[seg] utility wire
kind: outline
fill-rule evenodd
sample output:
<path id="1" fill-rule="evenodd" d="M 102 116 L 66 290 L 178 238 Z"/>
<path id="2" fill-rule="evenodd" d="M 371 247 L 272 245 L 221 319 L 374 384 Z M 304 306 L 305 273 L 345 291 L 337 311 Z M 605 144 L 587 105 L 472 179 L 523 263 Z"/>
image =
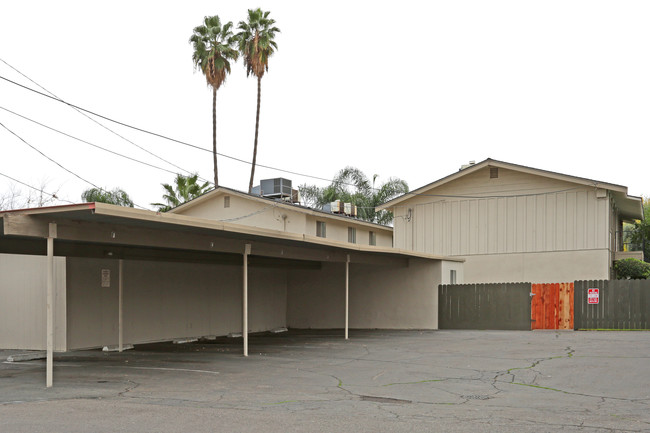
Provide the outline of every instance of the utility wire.
<path id="1" fill-rule="evenodd" d="M 59 197 L 55 194 L 46 192 L 42 189 L 34 187 L 26 183 L 16 179 L 12 177 L 2 173 L 0 173 L 0 176 L 2 176 L 22 185 L 42 193 L 47 195 L 57 200 L 65 202 L 72 204 L 76 204 L 75 203 L 66 199 L 63 199 Z"/>
<path id="2" fill-rule="evenodd" d="M 0 121 L 0 126 L 1 126 L 21 141 L 47 159 L 61 168 L 84 182 L 89 184 L 101 191 L 109 192 L 77 174 L 71 170 L 65 167 L 41 151 L 29 143 L 1 122 Z M 134 203 L 134 205 L 142 209 L 149 209 L 138 205 Z"/>
<path id="3" fill-rule="evenodd" d="M 82 112 L 88 113 L 119 125 L 147 134 L 199 150 L 212 153 L 212 150 L 208 149 L 160 134 L 119 121 L 86 109 L 68 102 L 57 97 L 51 96 L 21 84 L 0 75 L 1 79 L 24 89 L 64 104 Z M 256 163 L 256 166 L 267 169 L 323 181 L 332 182 L 332 179 L 325 178 L 307 174 Z M 217 155 L 232 160 L 252 166 L 252 162 L 218 152 Z M 342 185 L 351 186 L 357 186 L 353 184 L 341 183 Z M 376 187 L 371 189 L 378 190 Z M 207 181 L 211 184 L 214 183 Z M 5 63 L 4 60 L 0 59 Z"/>
<path id="4" fill-rule="evenodd" d="M 65 167 L 29 143 L 10 129 L 1 122 L 0 121 L 0 125 L 17 138 L 31 148 L 53 163 L 74 176 L 96 188 L 101 189 L 100 187 L 89 181 L 80 176 L 69 169 Z"/>
<path id="5" fill-rule="evenodd" d="M 73 104 L 61 99 L 56 98 L 21 84 L 0 75 L 1 79 L 24 89 L 64 104 L 90 114 L 125 127 L 170 141 L 199 150 L 212 153 L 212 150 L 208 149 L 189 143 L 141 128 L 124 123 L 94 112 Z M 274 167 L 257 163 L 256 166 L 299 176 L 304 177 L 331 182 L 331 179 L 329 179 Z M 217 152 L 218 156 L 237 161 L 252 166 L 251 162 L 235 157 Z"/>
<path id="6" fill-rule="evenodd" d="M 208 149 L 160 134 L 124 123 L 83 108 L 62 100 L 43 93 L 2 76 L 0 76 L 1 79 L 25 89 L 64 104 L 114 123 L 151 135 L 170 141 L 207 152 L 212 153 L 212 150 Z M 409 192 L 402 195 L 439 197 L 444 198 L 492 198 L 532 196 L 546 193 L 533 194 L 477 196 L 429 194 Z M 330 182 L 332 180 L 320 177 L 278 168 L 259 164 L 255 164 L 259 167 L 319 180 Z M 217 155 L 243 163 L 252 165 L 251 162 L 217 152 Z M 340 183 L 343 185 L 356 187 L 354 184 Z M 570 190 L 575 188 L 568 189 L 554 192 L 561 192 Z M 378 190 L 376 187 L 371 189 Z"/>
<path id="7" fill-rule="evenodd" d="M 35 120 L 8 109 L 4 107 L 0 106 L 0 109 L 33 123 L 50 130 L 80 142 L 94 147 L 104 151 L 130 160 L 160 170 L 173 174 L 178 174 L 171 170 L 151 164 L 117 152 L 100 146 L 57 129 L 39 122 Z"/>
<path id="8" fill-rule="evenodd" d="M 229 222 L 236 221 L 260 214 L 268 210 L 269 209 L 276 207 L 279 203 L 275 203 L 273 204 L 265 207 L 259 210 L 252 213 L 251 213 L 237 217 L 226 219 L 218 220 L 221 222 Z"/>
<path id="9" fill-rule="evenodd" d="M 194 174 L 189 171 L 178 166 L 130 140 L 111 129 L 100 122 L 87 115 L 84 111 L 70 104 L 65 103 L 77 112 L 103 128 L 107 130 L 115 135 L 140 149 L 166 163 L 176 168 L 189 174 Z M 5 61 L 4 59 L 0 58 L 1 61 L 16 72 L 52 96 L 55 100 L 66 103 L 64 101 L 52 92 L 47 89 Z M 200 177 L 198 178 L 205 182 L 209 181 Z"/>

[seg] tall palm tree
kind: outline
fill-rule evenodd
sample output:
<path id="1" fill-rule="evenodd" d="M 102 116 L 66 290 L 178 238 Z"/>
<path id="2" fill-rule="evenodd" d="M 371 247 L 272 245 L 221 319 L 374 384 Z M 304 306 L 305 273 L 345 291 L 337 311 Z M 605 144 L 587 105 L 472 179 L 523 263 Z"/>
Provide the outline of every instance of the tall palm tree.
<path id="1" fill-rule="evenodd" d="M 210 187 L 208 182 L 201 184 L 197 183 L 198 179 L 198 174 L 186 176 L 179 174 L 177 174 L 174 180 L 175 186 L 173 187 L 168 184 L 162 184 L 165 194 L 163 194 L 163 200 L 167 203 L 151 203 L 151 205 L 158 207 L 158 212 L 165 212 L 197 197 L 207 192 Z"/>
<path id="2" fill-rule="evenodd" d="M 275 20 L 269 18 L 270 11 L 263 12 L 260 8 L 248 10 L 248 21 L 239 21 L 238 28 L 240 31 L 236 36 L 238 41 L 239 49 L 244 61 L 247 72 L 247 76 L 253 75 L 257 77 L 257 104 L 255 134 L 253 156 L 249 186 L 249 193 L 252 191 L 256 162 L 258 139 L 259 121 L 261 94 L 261 80 L 265 72 L 268 71 L 268 60 L 277 49 L 277 45 L 274 40 L 276 33 L 281 32 L 278 28 L 274 26 Z"/>
<path id="3" fill-rule="evenodd" d="M 193 33 L 189 41 L 193 47 L 193 54 L 192 59 L 196 69 L 200 69 L 204 75 L 208 85 L 213 89 L 213 151 L 214 173 L 214 185 L 218 186 L 217 147 L 216 132 L 217 128 L 216 115 L 216 107 L 217 91 L 224 82 L 231 70 L 230 61 L 236 61 L 239 53 L 236 49 L 236 40 L 232 31 L 233 23 L 229 22 L 222 26 L 219 16 L 215 15 L 210 17 L 204 17 L 204 23 L 194 28 Z"/>

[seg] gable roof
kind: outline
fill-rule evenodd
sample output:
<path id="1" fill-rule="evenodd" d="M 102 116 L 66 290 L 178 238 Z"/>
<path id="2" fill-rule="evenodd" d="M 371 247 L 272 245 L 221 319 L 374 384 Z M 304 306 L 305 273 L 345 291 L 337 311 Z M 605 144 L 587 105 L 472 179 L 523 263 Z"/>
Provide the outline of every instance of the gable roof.
<path id="1" fill-rule="evenodd" d="M 554 172 L 496 160 L 487 157 L 487 159 L 447 176 L 433 182 L 389 201 L 377 207 L 376 210 L 385 210 L 395 206 L 418 195 L 424 194 L 431 190 L 468 175 L 474 173 L 487 167 L 501 168 L 534 175 L 607 190 L 612 191 L 620 211 L 623 216 L 634 219 L 643 219 L 643 209 L 642 198 L 627 195 L 627 187 L 591 179 Z"/>
<path id="2" fill-rule="evenodd" d="M 312 208 L 283 201 L 252 194 L 221 186 L 218 187 L 200 196 L 178 206 L 166 212 L 169 213 L 182 214 L 187 210 L 197 205 L 214 199 L 224 194 L 233 195 L 244 199 L 267 204 L 272 203 L 281 208 L 319 217 L 320 218 L 332 219 L 350 224 L 357 224 L 363 226 L 371 227 L 376 230 L 384 230 L 392 232 L 392 227 L 347 216 L 335 214 Z"/>

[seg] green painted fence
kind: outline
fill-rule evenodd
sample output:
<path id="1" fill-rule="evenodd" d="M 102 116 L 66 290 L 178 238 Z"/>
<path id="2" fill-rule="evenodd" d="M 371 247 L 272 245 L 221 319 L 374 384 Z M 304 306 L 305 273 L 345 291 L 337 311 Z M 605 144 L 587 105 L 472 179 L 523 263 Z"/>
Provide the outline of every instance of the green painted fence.
<path id="1" fill-rule="evenodd" d="M 598 281 L 576 281 L 574 285 L 574 329 L 650 329 L 650 280 L 600 280 Z M 596 292 L 592 290 L 592 301 L 598 303 L 589 303 L 589 289 L 597 289 L 597 299 Z"/>
<path id="2" fill-rule="evenodd" d="M 439 292 L 439 329 L 489 329 L 512 330 L 531 330 L 531 302 L 530 298 L 531 288 L 531 283 L 504 283 L 502 284 L 473 284 L 439 285 Z"/>

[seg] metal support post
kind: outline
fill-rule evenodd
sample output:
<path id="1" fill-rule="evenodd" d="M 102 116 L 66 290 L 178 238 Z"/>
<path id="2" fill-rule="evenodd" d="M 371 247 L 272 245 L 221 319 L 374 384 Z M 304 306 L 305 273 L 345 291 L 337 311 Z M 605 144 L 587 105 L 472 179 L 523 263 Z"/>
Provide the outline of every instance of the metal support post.
<path id="1" fill-rule="evenodd" d="M 54 304 L 55 300 L 54 293 L 54 239 L 57 235 L 57 227 L 56 223 L 49 223 L 49 231 L 47 239 L 47 282 L 46 305 L 46 320 L 47 324 L 46 335 L 46 387 L 49 388 L 53 386 L 53 362 L 54 340 L 54 330 L 55 326 L 54 317 Z"/>
<path id="2" fill-rule="evenodd" d="M 243 259 L 243 298 L 242 302 L 243 314 L 242 330 L 243 344 L 243 354 L 246 358 L 248 355 L 248 256 L 251 251 L 251 244 L 246 244 Z"/>
<path id="3" fill-rule="evenodd" d="M 348 254 L 346 259 L 345 286 L 345 339 L 348 340 L 349 317 L 349 273 L 350 255 Z"/>

